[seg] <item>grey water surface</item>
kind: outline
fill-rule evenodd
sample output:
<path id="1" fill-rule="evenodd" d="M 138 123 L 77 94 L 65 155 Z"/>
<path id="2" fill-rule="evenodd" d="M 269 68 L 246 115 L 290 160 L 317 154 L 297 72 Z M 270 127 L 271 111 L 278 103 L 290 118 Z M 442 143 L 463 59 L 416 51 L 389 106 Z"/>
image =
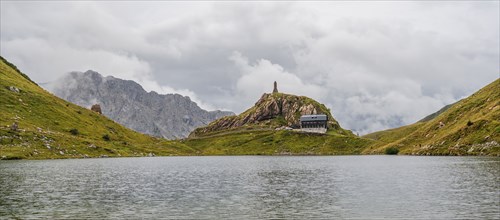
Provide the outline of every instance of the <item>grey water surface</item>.
<path id="1" fill-rule="evenodd" d="M 309 219 L 313 218 L 330 219 L 500 219 L 500 158 L 488 157 L 422 157 L 400 156 L 253 156 L 174 157 L 58 160 L 28 161 L 0 161 L 0 219 L 64 218 L 121 219 L 278 219 Z"/>

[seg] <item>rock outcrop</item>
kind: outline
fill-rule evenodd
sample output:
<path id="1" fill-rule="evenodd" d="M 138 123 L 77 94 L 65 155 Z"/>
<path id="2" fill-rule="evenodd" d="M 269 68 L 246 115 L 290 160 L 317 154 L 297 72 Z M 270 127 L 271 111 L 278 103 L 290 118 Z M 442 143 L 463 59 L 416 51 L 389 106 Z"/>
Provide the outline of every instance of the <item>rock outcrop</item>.
<path id="1" fill-rule="evenodd" d="M 266 93 L 257 101 L 253 107 L 237 116 L 230 116 L 219 119 L 209 124 L 208 126 L 199 128 L 192 132 L 190 137 L 202 136 L 203 135 L 214 132 L 233 129 L 248 126 L 255 126 L 263 128 L 275 129 L 284 126 L 294 128 L 300 128 L 300 116 L 310 114 L 325 114 L 329 116 L 328 127 L 331 130 L 336 130 L 340 133 L 350 133 L 340 127 L 339 123 L 335 120 L 327 107 L 307 97 L 273 92 L 270 94 Z"/>
<path id="2" fill-rule="evenodd" d="M 18 129 L 18 124 L 19 123 L 15 122 L 11 125 L 11 128 L 10 126 L 11 131 L 17 131 Z"/>
<path id="3" fill-rule="evenodd" d="M 102 114 L 102 110 L 99 104 L 95 104 L 91 106 L 91 110 L 100 114 Z"/>
<path id="4" fill-rule="evenodd" d="M 57 96 L 68 101 L 87 108 L 95 103 L 99 103 L 102 108 L 102 114 L 119 123 L 135 131 L 159 137 L 171 139 L 175 139 L 187 137 L 189 133 L 198 127 L 205 126 L 211 122 L 221 117 L 229 115 L 234 115 L 234 113 L 225 111 L 207 111 L 202 109 L 188 97 L 177 94 L 168 94 L 164 95 L 153 92 L 147 92 L 137 83 L 133 81 L 119 79 L 111 76 L 105 77 L 94 71 L 88 71 L 86 72 L 73 72 L 55 82 L 45 85 L 45 88 Z"/>
<path id="5" fill-rule="evenodd" d="M 9 90 L 13 92 L 19 93 L 20 91 L 17 87 L 13 86 L 11 86 L 10 85 Z"/>

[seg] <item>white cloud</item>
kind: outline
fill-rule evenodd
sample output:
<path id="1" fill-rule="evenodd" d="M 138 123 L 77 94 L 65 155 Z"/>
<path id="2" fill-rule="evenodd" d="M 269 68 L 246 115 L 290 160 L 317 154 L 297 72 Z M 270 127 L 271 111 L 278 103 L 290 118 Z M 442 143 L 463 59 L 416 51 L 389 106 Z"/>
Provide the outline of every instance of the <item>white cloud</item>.
<path id="1" fill-rule="evenodd" d="M 421 92 L 419 85 L 411 81 L 397 81 L 384 83 L 373 81 L 383 88 L 375 92 L 369 89 L 362 89 L 358 90 L 354 89 L 343 89 L 333 90 L 330 95 L 337 97 L 327 104 L 333 111 L 334 116 L 340 121 L 342 126 L 346 126 L 362 134 L 363 134 L 400 125 L 404 125 L 416 122 L 423 117 L 449 103 L 437 98 L 433 97 L 424 96 Z M 341 79 L 334 79 L 342 83 L 349 83 Z M 362 84 L 360 87 L 365 88 Z M 404 87 L 404 89 L 399 88 Z"/>
<path id="2" fill-rule="evenodd" d="M 233 52 L 229 59 L 234 62 L 239 71 L 240 76 L 236 83 L 236 94 L 235 99 L 241 101 L 237 103 L 242 106 L 233 106 L 241 110 L 243 106 L 248 106 L 249 102 L 253 104 L 264 93 L 270 93 L 273 89 L 273 82 L 277 80 L 278 86 L 278 90 L 283 93 L 303 95 L 318 99 L 324 97 L 327 91 L 316 85 L 305 83 L 298 77 L 294 74 L 287 72 L 284 68 L 277 64 L 273 64 L 269 60 L 261 59 L 252 64 L 249 63 L 248 59 L 238 52 Z"/>
<path id="3" fill-rule="evenodd" d="M 175 89 L 169 86 L 161 85 L 155 80 L 151 70 L 150 64 L 144 60 L 140 60 L 137 56 L 125 53 L 118 53 L 97 49 L 79 49 L 70 47 L 65 45 L 51 46 L 50 43 L 42 39 L 31 38 L 33 39 L 16 39 L 3 44 L 2 50 L 10 55 L 11 61 L 21 66 L 36 67 L 36 69 L 27 68 L 22 70 L 29 73 L 36 72 L 43 72 L 48 74 L 32 76 L 33 80 L 40 82 L 48 82 L 53 81 L 72 71 L 80 71 L 93 70 L 106 76 L 110 75 L 121 79 L 132 80 L 138 83 L 148 92 L 153 91 L 163 94 L 171 94 L 176 93 L 184 96 L 188 96 L 201 107 L 207 110 L 215 110 L 214 106 L 201 100 L 194 92 L 188 89 Z M 28 49 L 23 48 L 30 48 L 30 53 L 22 53 Z M 30 65 L 25 65 L 24 61 L 31 61 Z M 71 55 L 73 59 L 67 59 L 67 55 Z"/>
<path id="4" fill-rule="evenodd" d="M 188 89 L 175 89 L 171 87 L 167 86 L 163 86 L 159 84 L 157 82 L 146 76 L 145 78 L 144 76 L 143 77 L 123 78 L 126 79 L 132 80 L 140 84 L 145 90 L 149 92 L 153 91 L 158 93 L 161 94 L 178 94 L 189 97 L 192 101 L 193 101 L 198 104 L 197 105 L 203 109 L 210 111 L 220 109 L 215 107 L 211 104 L 205 102 L 199 98 L 197 94 L 192 91 Z"/>
<path id="5" fill-rule="evenodd" d="M 461 2 L 226 2 L 31 2 L 0 1 L 0 53 L 38 82 L 50 81 L 67 72 L 92 69 L 104 74 L 137 81 L 146 89 L 166 93 L 174 92 L 189 96 L 205 108 L 222 108 L 240 112 L 251 106 L 265 92 L 272 92 L 272 81 L 278 81 L 279 91 L 309 96 L 327 104 L 344 127 L 366 132 L 398 126 L 411 123 L 443 106 L 470 94 L 499 77 L 500 18 L 498 1 Z"/>
<path id="6" fill-rule="evenodd" d="M 89 69 L 127 79 L 137 78 L 142 76 L 151 74 L 151 69 L 148 63 L 131 54 L 125 53 L 114 53 L 109 51 L 98 49 L 80 49 L 71 47 L 67 45 L 53 45 L 49 42 L 43 39 L 35 38 L 30 38 L 26 39 L 18 39 L 2 42 L 2 53 L 8 54 L 11 61 L 22 67 L 22 70 L 28 73 L 44 73 L 42 74 L 33 74 L 29 75 L 37 82 L 46 82 L 54 80 L 66 73 L 77 70 L 87 70 Z"/>

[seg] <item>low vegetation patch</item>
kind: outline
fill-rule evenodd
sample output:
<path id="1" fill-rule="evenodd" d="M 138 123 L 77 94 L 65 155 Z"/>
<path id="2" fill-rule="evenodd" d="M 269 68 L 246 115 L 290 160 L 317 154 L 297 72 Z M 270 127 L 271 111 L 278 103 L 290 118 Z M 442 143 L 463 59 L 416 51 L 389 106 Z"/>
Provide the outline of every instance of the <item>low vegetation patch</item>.
<path id="1" fill-rule="evenodd" d="M 103 140 L 108 141 L 112 140 L 111 139 L 109 135 L 107 134 L 106 134 L 102 136 Z"/>
<path id="2" fill-rule="evenodd" d="M 389 147 L 385 149 L 385 154 L 390 155 L 397 155 L 399 153 L 399 149 L 395 147 Z"/>
<path id="3" fill-rule="evenodd" d="M 74 128 L 72 129 L 70 129 L 69 131 L 72 135 L 76 135 L 75 136 L 79 134 L 79 133 L 78 129 Z"/>

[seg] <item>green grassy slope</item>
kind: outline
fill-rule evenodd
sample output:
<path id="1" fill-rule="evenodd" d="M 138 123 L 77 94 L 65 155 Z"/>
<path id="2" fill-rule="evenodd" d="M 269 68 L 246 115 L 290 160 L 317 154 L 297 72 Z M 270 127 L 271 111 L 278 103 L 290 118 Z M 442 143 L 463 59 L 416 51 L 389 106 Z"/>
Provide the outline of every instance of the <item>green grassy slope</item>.
<path id="1" fill-rule="evenodd" d="M 427 122 L 435 118 L 444 112 L 455 104 L 454 102 L 453 104 L 451 104 L 447 105 L 436 112 L 427 116 L 417 122 Z"/>
<path id="2" fill-rule="evenodd" d="M 425 124 L 423 123 L 417 123 L 413 124 L 397 128 L 371 133 L 363 136 L 364 138 L 368 138 L 370 139 L 379 141 L 378 144 L 385 143 L 391 143 L 406 137 L 420 128 Z"/>
<path id="3" fill-rule="evenodd" d="M 396 147 L 404 154 L 429 155 L 493 155 L 500 156 L 500 79 L 493 82 L 467 98 L 462 100 L 427 118 L 429 120 L 422 120 L 414 124 L 394 129 L 372 133 L 364 136 L 377 141 L 364 151 L 364 153 L 382 153 L 387 147 Z"/>
<path id="4" fill-rule="evenodd" d="M 334 155 L 361 154 L 364 149 L 375 141 L 368 139 L 336 134 L 327 134 L 303 133 L 292 131 L 281 130 L 281 131 L 247 128 L 249 129 L 237 129 L 230 131 L 201 137 L 191 138 L 181 141 L 184 143 L 198 150 L 198 154 L 213 155 Z"/>
<path id="5" fill-rule="evenodd" d="M 16 67 L 0 57 L 0 159 L 15 159 L 72 158 L 110 156 L 141 156 L 151 153 L 158 155 L 183 154 L 191 154 L 195 151 L 179 142 L 171 142 L 155 138 L 132 131 L 95 112 L 80 107 L 58 98 L 45 91 L 20 72 Z M 18 123 L 19 129 L 15 132 L 11 128 L 14 122 Z M 17 88 L 19 92 L 11 90 L 11 86 Z M 108 141 L 105 136 L 109 137 Z"/>
<path id="6" fill-rule="evenodd" d="M 327 107 L 308 97 L 279 93 L 273 93 L 263 95 L 255 105 L 239 115 L 226 117 L 217 120 L 205 127 L 199 128 L 192 132 L 189 138 L 182 142 L 198 150 L 200 154 L 221 155 L 327 155 L 352 154 L 360 154 L 366 146 L 372 144 L 373 140 L 358 137 L 351 132 L 340 127 L 339 123 L 334 118 Z M 305 133 L 294 130 L 277 130 L 275 129 L 284 126 L 299 127 L 299 119 L 303 112 L 315 112 L 321 114 L 327 114 L 329 118 L 328 127 L 328 132 L 324 134 Z"/>

